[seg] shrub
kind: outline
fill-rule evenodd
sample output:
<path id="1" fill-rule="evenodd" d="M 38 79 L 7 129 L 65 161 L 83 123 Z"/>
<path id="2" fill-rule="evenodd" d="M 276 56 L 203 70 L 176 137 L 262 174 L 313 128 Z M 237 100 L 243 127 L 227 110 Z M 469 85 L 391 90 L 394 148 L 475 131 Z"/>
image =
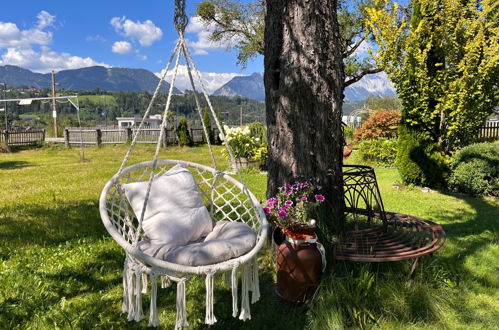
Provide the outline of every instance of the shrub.
<path id="1" fill-rule="evenodd" d="M 396 156 L 397 148 L 397 139 L 386 139 L 382 138 L 375 140 L 364 140 L 358 145 L 358 149 L 359 155 L 362 161 L 367 162 L 372 162 L 378 165 L 386 166 L 390 166 L 394 165 Z"/>
<path id="2" fill-rule="evenodd" d="M 177 132 L 178 136 L 179 144 L 183 146 L 185 145 L 192 146 L 193 142 L 189 132 L 187 121 L 184 117 L 179 122 L 179 124 L 177 128 Z"/>
<path id="3" fill-rule="evenodd" d="M 228 126 L 224 126 L 224 130 L 226 133 L 226 138 L 229 145 L 233 153 L 235 158 L 253 158 L 258 148 L 260 147 L 261 143 L 257 138 L 252 137 L 248 125 L 243 128 L 238 127 L 236 128 L 229 128 Z M 225 148 L 222 152 L 228 159 L 229 157 L 228 152 Z"/>
<path id="4" fill-rule="evenodd" d="M 260 161 L 260 165 L 259 168 L 264 171 L 266 171 L 268 168 L 268 148 L 267 144 L 264 144 L 258 148 L 255 152 L 254 159 Z"/>
<path id="5" fill-rule="evenodd" d="M 454 156 L 451 164 L 452 172 L 448 185 L 451 190 L 466 193 L 473 195 L 486 195 L 499 196 L 499 145 L 485 143 L 481 143 L 468 146 L 457 152 Z"/>
<path id="6" fill-rule="evenodd" d="M 395 138 L 397 135 L 397 128 L 401 118 L 401 116 L 399 112 L 395 110 L 380 110 L 372 115 L 355 131 L 354 136 L 354 140 L 357 142 L 363 140 L 369 139 L 388 138 Z"/>
<path id="7" fill-rule="evenodd" d="M 250 132 L 250 136 L 257 139 L 262 143 L 266 144 L 267 142 L 267 129 L 265 125 L 263 123 L 259 122 L 255 122 L 245 125 L 249 128 Z"/>
<path id="8" fill-rule="evenodd" d="M 209 109 L 208 107 L 205 107 L 203 115 L 203 121 L 208 133 L 209 142 L 212 144 L 214 143 L 215 139 L 214 134 L 211 123 Z M 204 131 L 203 134 L 204 136 Z"/>
<path id="9" fill-rule="evenodd" d="M 399 129 L 399 135 L 396 160 L 396 165 L 402 180 L 405 184 L 426 185 L 432 187 L 445 186 L 446 180 L 449 171 L 445 157 L 440 154 L 436 149 L 435 145 L 422 135 L 402 125 Z"/>
<path id="10" fill-rule="evenodd" d="M 349 142 L 350 144 L 353 139 L 354 135 L 354 131 L 353 130 L 350 126 L 346 125 L 343 125 L 343 133 L 345 141 Z"/>

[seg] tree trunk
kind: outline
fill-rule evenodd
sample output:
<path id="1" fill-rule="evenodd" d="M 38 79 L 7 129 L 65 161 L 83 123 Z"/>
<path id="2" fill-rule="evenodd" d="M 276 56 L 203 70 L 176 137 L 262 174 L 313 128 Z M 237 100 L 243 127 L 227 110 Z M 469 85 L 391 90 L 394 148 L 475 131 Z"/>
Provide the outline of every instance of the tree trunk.
<path id="1" fill-rule="evenodd" d="M 341 119 L 343 96 L 344 70 L 339 40 L 340 36 L 336 12 L 337 0 L 274 0 L 266 2 L 267 10 L 265 25 L 265 75 L 266 107 L 269 143 L 269 158 L 267 196 L 275 195 L 279 186 L 289 182 L 299 174 L 309 178 L 319 178 L 328 201 L 328 221 L 341 222 L 343 218 L 342 163 L 343 136 Z"/>

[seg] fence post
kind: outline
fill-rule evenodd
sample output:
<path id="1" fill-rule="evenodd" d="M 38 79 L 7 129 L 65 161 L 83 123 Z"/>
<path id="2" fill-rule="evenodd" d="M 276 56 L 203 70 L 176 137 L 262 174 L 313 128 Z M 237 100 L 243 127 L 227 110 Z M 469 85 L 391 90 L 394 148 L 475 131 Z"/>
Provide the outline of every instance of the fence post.
<path id="1" fill-rule="evenodd" d="M 131 143 L 131 142 L 133 138 L 133 132 L 131 127 L 127 127 L 126 130 L 127 139 L 127 143 Z"/>
<path id="2" fill-rule="evenodd" d="M 66 147 L 70 147 L 70 139 L 69 134 L 70 136 L 69 129 L 65 128 L 64 131 L 64 137 L 65 145 Z"/>
<path id="3" fill-rule="evenodd" d="M 8 130 L 4 130 L 3 132 L 4 138 L 4 142 L 6 146 L 8 146 L 9 140 L 9 134 Z"/>
<path id="4" fill-rule="evenodd" d="M 97 147 L 100 147 L 102 143 L 102 131 L 100 129 L 96 129 L 96 139 Z"/>
<path id="5" fill-rule="evenodd" d="M 42 142 L 45 142 L 46 133 L 45 129 L 42 129 Z"/>

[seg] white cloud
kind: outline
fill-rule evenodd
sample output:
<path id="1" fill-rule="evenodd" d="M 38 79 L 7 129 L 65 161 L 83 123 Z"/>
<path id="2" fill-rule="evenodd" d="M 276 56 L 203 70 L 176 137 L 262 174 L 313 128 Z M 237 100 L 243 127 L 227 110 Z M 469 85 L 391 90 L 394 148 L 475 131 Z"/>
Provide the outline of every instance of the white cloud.
<path id="1" fill-rule="evenodd" d="M 98 34 L 94 36 L 87 36 L 86 39 L 87 42 L 106 42 L 107 40 L 101 35 Z"/>
<path id="2" fill-rule="evenodd" d="M 208 93 L 212 93 L 236 76 L 242 76 L 242 74 L 236 73 L 224 73 L 204 72 L 200 72 L 201 76 Z M 180 65 L 179 69 L 175 83 L 175 87 L 183 91 L 188 90 L 192 90 L 191 84 L 189 78 L 187 71 L 187 67 L 184 65 Z M 173 77 L 173 68 L 167 74 L 166 81 L 170 83 Z M 193 73 L 193 77 L 196 84 L 196 89 L 199 93 L 202 89 L 198 85 L 196 76 Z M 164 69 L 161 73 L 155 73 L 159 78 L 164 73 Z"/>
<path id="3" fill-rule="evenodd" d="M 115 42 L 112 46 L 112 52 L 120 54 L 129 54 L 134 51 L 133 50 L 132 44 L 126 41 L 118 41 L 120 42 Z"/>
<path id="4" fill-rule="evenodd" d="M 188 26 L 186 28 L 185 32 L 192 35 L 195 35 L 195 40 L 193 40 L 186 38 L 187 43 L 190 47 L 194 49 L 194 55 L 208 55 L 208 50 L 219 50 L 226 49 L 232 47 L 235 41 L 225 40 L 217 41 L 217 42 L 210 40 L 210 35 L 214 29 L 214 25 L 212 24 L 206 26 L 198 16 L 190 18 Z"/>
<path id="5" fill-rule="evenodd" d="M 37 29 L 43 29 L 47 27 L 53 26 L 53 24 L 55 20 L 56 17 L 52 15 L 46 11 L 42 10 L 37 16 L 38 20 Z"/>
<path id="6" fill-rule="evenodd" d="M 20 30 L 15 23 L 5 22 L 0 22 L 0 65 L 15 65 L 38 72 L 46 73 L 52 70 L 58 71 L 66 69 L 74 69 L 84 67 L 99 65 L 107 66 L 106 64 L 95 61 L 88 57 L 85 58 L 62 52 L 54 52 L 49 46 L 52 42 L 52 32 L 45 30 L 49 27 L 54 26 L 55 16 L 45 11 L 41 11 L 37 16 L 37 23 L 35 28 L 24 30 Z"/>
<path id="7" fill-rule="evenodd" d="M 156 26 L 151 20 L 147 20 L 143 22 L 139 21 L 135 22 L 124 17 L 120 18 L 119 17 L 115 17 L 111 19 L 111 24 L 119 34 L 137 41 L 139 42 L 141 46 L 147 47 L 152 45 L 156 41 L 160 40 L 163 34 L 162 30 Z"/>

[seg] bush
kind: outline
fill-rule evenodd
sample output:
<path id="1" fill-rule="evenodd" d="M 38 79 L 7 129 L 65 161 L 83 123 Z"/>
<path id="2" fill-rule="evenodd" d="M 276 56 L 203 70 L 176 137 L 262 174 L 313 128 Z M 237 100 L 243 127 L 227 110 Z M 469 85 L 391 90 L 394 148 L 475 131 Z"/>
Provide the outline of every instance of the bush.
<path id="1" fill-rule="evenodd" d="M 481 143 L 468 146 L 462 149 L 455 154 L 451 163 L 452 173 L 448 185 L 451 190 L 466 193 L 473 195 L 486 195 L 499 196 L 499 145 L 485 143 Z"/>
<path id="2" fill-rule="evenodd" d="M 177 128 L 177 132 L 178 136 L 179 144 L 183 146 L 187 145 L 188 146 L 192 146 L 193 142 L 189 132 L 187 121 L 184 117 L 179 122 L 179 124 Z"/>
<path id="3" fill-rule="evenodd" d="M 352 128 L 351 127 L 347 125 L 343 125 L 343 132 L 344 138 L 346 142 L 351 143 L 351 140 L 352 142 L 354 136 L 354 132 Z"/>
<path id="4" fill-rule="evenodd" d="M 449 171 L 446 158 L 437 151 L 435 145 L 427 138 L 404 126 L 399 127 L 399 135 L 396 160 L 396 165 L 402 180 L 405 184 L 424 185 L 432 187 L 440 187 L 445 186 Z"/>
<path id="5" fill-rule="evenodd" d="M 389 138 L 395 138 L 397 135 L 397 130 L 401 117 L 400 113 L 395 110 L 380 110 L 372 115 L 355 131 L 354 135 L 354 139 L 356 142 L 368 139 Z"/>
<path id="6" fill-rule="evenodd" d="M 205 107 L 203 115 L 203 121 L 206 128 L 209 136 L 208 137 L 210 143 L 213 144 L 214 144 L 215 140 L 214 134 L 211 123 L 209 109 L 208 107 Z M 204 136 L 204 131 L 203 134 Z"/>
<path id="7" fill-rule="evenodd" d="M 250 132 L 250 136 L 256 139 L 260 142 L 266 144 L 267 142 L 267 129 L 265 125 L 263 123 L 259 122 L 255 122 L 245 125 L 249 128 Z"/>
<path id="8" fill-rule="evenodd" d="M 397 139 L 383 139 L 371 140 L 365 140 L 361 142 L 358 146 L 359 157 L 365 162 L 372 162 L 378 165 L 386 166 L 390 166 L 394 165 L 396 156 L 397 148 Z"/>

